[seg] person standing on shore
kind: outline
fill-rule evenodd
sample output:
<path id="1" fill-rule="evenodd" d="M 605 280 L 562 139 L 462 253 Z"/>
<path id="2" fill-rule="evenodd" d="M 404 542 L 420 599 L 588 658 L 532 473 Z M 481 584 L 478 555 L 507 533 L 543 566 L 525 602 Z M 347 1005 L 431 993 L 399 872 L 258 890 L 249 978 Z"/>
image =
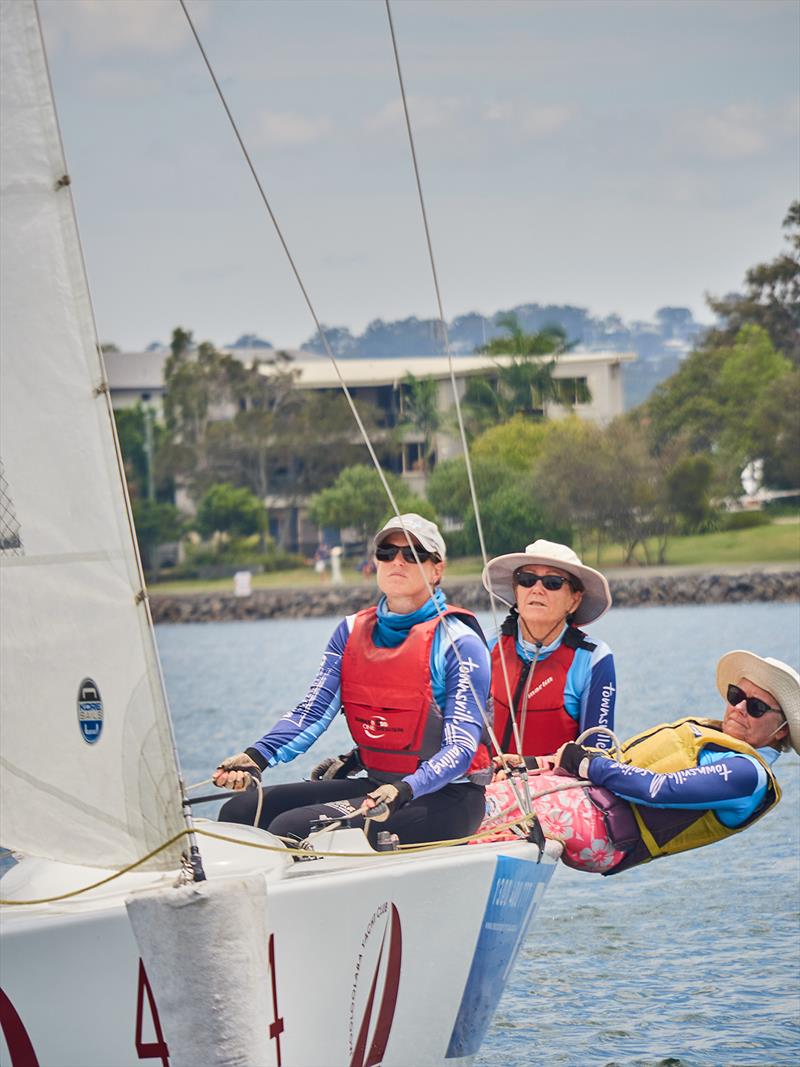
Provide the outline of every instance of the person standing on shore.
<path id="1" fill-rule="evenodd" d="M 222 761 L 214 775 L 215 785 L 239 791 L 268 767 L 290 761 L 310 748 L 342 709 L 357 747 L 353 755 L 324 761 L 312 773 L 312 781 L 265 787 L 259 825 L 280 836 L 303 840 L 316 820 L 349 818 L 351 825 L 363 826 L 369 811 L 380 805 L 380 816 L 370 816 L 371 829 L 380 818 L 381 828 L 397 834 L 401 843 L 417 843 L 469 836 L 484 818 L 484 788 L 491 776 L 491 762 L 484 735 L 484 716 L 489 694 L 491 668 L 487 644 L 473 613 L 447 605 L 440 586 L 447 550 L 437 526 L 413 512 L 391 519 L 373 539 L 380 595 L 379 604 L 342 620 L 327 645 L 319 671 L 304 699 L 248 750 Z M 248 790 L 222 806 L 220 820 L 253 824 L 257 804 L 256 790 Z M 365 772 L 363 777 L 348 777 L 354 770 Z"/>
<path id="2" fill-rule="evenodd" d="M 498 556 L 486 563 L 482 582 L 491 595 L 511 608 L 492 647 L 492 694 L 494 706 L 494 731 L 502 752 L 529 755 L 551 753 L 592 727 L 613 730 L 617 683 L 612 652 L 604 642 L 590 638 L 578 627 L 594 622 L 610 608 L 612 601 L 607 581 L 601 573 L 583 564 L 574 551 L 565 545 L 540 539 L 527 546 L 526 551 Z M 598 748 L 609 748 L 611 743 L 608 735 L 599 732 L 590 742 Z M 512 708 L 521 737 L 522 753 L 517 753 L 517 741 L 513 727 Z"/>

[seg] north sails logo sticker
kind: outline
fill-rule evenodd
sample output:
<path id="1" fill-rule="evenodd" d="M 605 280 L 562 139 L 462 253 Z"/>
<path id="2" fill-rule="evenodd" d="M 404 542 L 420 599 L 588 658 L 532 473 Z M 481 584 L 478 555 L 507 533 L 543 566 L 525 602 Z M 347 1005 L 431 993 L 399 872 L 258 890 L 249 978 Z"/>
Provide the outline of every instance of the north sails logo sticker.
<path id="1" fill-rule="evenodd" d="M 85 677 L 79 685 L 77 708 L 78 722 L 82 737 L 89 744 L 95 744 L 101 736 L 104 716 L 103 705 L 99 690 L 93 679 Z"/>
<path id="2" fill-rule="evenodd" d="M 382 1063 L 392 1027 L 398 995 L 402 957 L 402 934 L 399 913 L 396 905 L 383 902 L 372 916 L 362 939 L 357 960 L 351 999 L 349 1030 L 349 1044 L 351 1052 L 349 1067 L 376 1067 Z M 360 978 L 367 973 L 378 951 L 369 987 L 360 984 Z M 373 1013 L 381 986 L 377 1015 L 373 1023 Z M 361 1022 L 354 1040 L 357 1013 L 361 1015 Z M 380 941 L 372 935 L 382 930 Z"/>

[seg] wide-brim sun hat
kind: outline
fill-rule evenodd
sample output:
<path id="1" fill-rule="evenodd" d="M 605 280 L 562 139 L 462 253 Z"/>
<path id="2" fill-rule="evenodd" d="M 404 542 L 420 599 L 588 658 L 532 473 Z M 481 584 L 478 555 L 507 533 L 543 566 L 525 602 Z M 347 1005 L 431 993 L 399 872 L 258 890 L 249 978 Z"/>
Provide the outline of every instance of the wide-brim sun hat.
<path id="1" fill-rule="evenodd" d="M 392 517 L 374 537 L 373 547 L 377 548 L 390 533 L 400 533 L 411 536 L 426 550 L 437 555 L 443 562 L 446 558 L 446 545 L 437 525 L 416 513 L 407 513 L 402 515 Z"/>
<path id="2" fill-rule="evenodd" d="M 717 688 L 726 702 L 728 684 L 737 684 L 744 678 L 773 695 L 780 706 L 789 727 L 789 739 L 794 750 L 800 754 L 800 674 L 786 663 L 769 657 L 763 658 L 754 653 L 743 650 L 734 650 L 724 655 L 717 664 Z"/>
<path id="3" fill-rule="evenodd" d="M 539 539 L 526 547 L 525 551 L 498 556 L 488 562 L 482 574 L 483 586 L 495 597 L 512 608 L 516 602 L 513 575 L 518 568 L 528 565 L 552 566 L 577 578 L 583 587 L 583 597 L 571 621 L 576 625 L 586 625 L 600 618 L 613 605 L 607 579 L 598 571 L 585 565 L 571 548 L 562 544 Z"/>

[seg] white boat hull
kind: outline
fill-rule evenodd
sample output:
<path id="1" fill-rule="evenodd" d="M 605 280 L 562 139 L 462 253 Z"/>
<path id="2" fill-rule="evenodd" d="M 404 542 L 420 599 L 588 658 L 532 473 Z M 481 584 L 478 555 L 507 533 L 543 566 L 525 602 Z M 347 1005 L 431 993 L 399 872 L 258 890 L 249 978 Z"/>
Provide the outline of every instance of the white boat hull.
<path id="1" fill-rule="evenodd" d="M 203 851 L 210 880 L 229 879 L 260 869 L 266 882 L 266 942 L 263 951 L 267 1012 L 262 1022 L 270 1063 L 279 1067 L 468 1064 L 477 1052 L 520 946 L 554 868 L 557 849 L 546 851 L 539 864 L 538 848 L 526 843 L 461 847 L 400 856 L 329 857 L 299 864 L 277 855 L 203 839 Z M 126 894 L 147 892 L 140 880 L 164 887 L 164 876 L 127 875 L 140 884 L 120 884 L 57 904 L 5 907 L 2 913 L 2 991 L 0 1062 L 5 1067 L 137 1067 L 141 1062 L 176 1067 L 190 1054 L 175 1045 L 176 1020 L 159 1009 L 159 989 L 152 983 L 125 906 Z M 26 860 L 2 879 L 3 897 L 28 893 L 43 881 L 43 862 Z M 171 964 L 184 1026 L 202 1007 L 179 995 L 195 955 L 191 947 Z M 216 1047 L 209 1048 L 205 1063 L 263 1063 Z M 251 840 L 269 841 L 269 835 L 248 829 Z M 241 834 L 243 827 L 214 826 Z M 233 976 L 238 960 L 227 962 Z M 25 864 L 40 869 L 26 875 Z"/>

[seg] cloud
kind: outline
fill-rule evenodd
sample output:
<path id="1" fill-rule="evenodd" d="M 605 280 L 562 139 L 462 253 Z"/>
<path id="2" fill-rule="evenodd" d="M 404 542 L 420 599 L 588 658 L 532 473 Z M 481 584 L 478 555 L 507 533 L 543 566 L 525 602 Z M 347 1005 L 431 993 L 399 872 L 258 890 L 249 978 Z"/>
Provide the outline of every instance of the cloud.
<path id="1" fill-rule="evenodd" d="M 294 113 L 263 112 L 258 120 L 256 138 L 259 145 L 266 147 L 297 147 L 307 145 L 322 140 L 331 133 L 331 122 L 325 118 L 310 118 Z"/>
<path id="2" fill-rule="evenodd" d="M 408 106 L 414 131 L 436 129 L 448 125 L 456 119 L 462 110 L 462 101 L 453 97 L 427 97 L 413 96 L 408 98 Z M 366 121 L 367 129 L 375 133 L 381 133 L 389 130 L 393 131 L 406 124 L 401 99 L 395 99 L 386 104 L 380 111 Z"/>
<path id="3" fill-rule="evenodd" d="M 91 77 L 90 83 L 92 92 L 104 98 L 141 99 L 158 95 L 161 90 L 161 84 L 151 76 L 119 69 L 107 69 L 99 71 Z"/>
<path id="4" fill-rule="evenodd" d="M 512 127 L 520 134 L 532 139 L 550 134 L 564 127 L 575 118 L 575 114 L 571 108 L 563 105 L 545 105 L 539 106 L 507 100 L 491 102 L 483 110 L 483 117 L 487 122 Z"/>
<path id="5" fill-rule="evenodd" d="M 177 51 L 192 43 L 191 31 L 178 5 L 172 0 L 74 0 L 70 4 L 52 0 L 43 5 L 43 13 L 49 39 L 57 45 L 65 38 L 69 38 L 73 45 L 84 54 L 100 54 L 112 51 L 136 51 L 161 54 Z M 191 17 L 198 30 L 207 22 L 210 6 L 207 0 L 191 0 L 187 6 Z"/>
<path id="6" fill-rule="evenodd" d="M 678 116 L 673 126 L 671 140 L 710 159 L 725 160 L 743 159 L 757 155 L 767 147 L 767 130 L 771 125 L 762 109 L 753 106 L 732 104 L 715 111 L 695 111 Z"/>

